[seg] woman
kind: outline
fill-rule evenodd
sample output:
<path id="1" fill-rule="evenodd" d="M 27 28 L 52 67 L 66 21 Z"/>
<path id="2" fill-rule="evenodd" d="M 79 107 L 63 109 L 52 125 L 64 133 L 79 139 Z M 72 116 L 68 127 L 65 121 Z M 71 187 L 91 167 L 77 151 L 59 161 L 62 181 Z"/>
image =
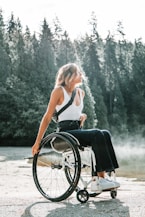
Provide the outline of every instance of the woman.
<path id="1" fill-rule="evenodd" d="M 35 155 L 39 150 L 39 146 L 41 141 L 52 118 L 55 109 L 58 111 L 69 101 L 73 91 L 76 88 L 76 94 L 73 103 L 64 111 L 59 115 L 58 120 L 58 125 L 59 131 L 66 131 L 76 137 L 83 146 L 92 146 L 92 150 L 94 151 L 95 156 L 97 165 L 96 166 L 96 171 L 92 180 L 92 191 L 98 190 L 98 181 L 99 183 L 99 189 L 103 190 L 120 187 L 119 183 L 109 180 L 105 178 L 105 172 L 115 170 L 118 166 L 117 160 L 115 154 L 112 144 L 109 132 L 105 130 L 93 129 L 82 129 L 85 119 L 86 121 L 87 115 L 82 113 L 83 107 L 83 99 L 85 95 L 84 91 L 80 88 L 75 86 L 77 86 L 82 83 L 83 76 L 78 66 L 74 63 L 68 63 L 60 68 L 57 74 L 55 86 L 51 94 L 50 100 L 46 112 L 43 117 L 41 121 L 37 137 L 35 143 L 32 148 L 32 154 Z"/>

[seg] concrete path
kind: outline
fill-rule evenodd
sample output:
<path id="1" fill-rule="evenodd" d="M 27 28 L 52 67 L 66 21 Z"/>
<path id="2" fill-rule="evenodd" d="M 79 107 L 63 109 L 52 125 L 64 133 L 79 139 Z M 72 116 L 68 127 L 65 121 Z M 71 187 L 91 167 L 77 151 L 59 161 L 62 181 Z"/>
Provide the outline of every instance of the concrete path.
<path id="1" fill-rule="evenodd" d="M 89 198 L 88 202 L 82 205 L 76 198 L 76 193 L 74 193 L 66 200 L 58 203 L 54 203 L 47 200 L 38 192 L 33 181 L 31 164 L 28 164 L 24 157 L 31 155 L 31 148 L 20 148 L 0 147 L 0 217 L 145 217 L 145 182 L 137 181 L 134 179 L 130 179 L 119 176 L 117 180 L 121 183 L 121 187 L 118 190 L 116 199 L 112 199 L 109 192 L 104 192 L 98 196 L 94 198 Z"/>

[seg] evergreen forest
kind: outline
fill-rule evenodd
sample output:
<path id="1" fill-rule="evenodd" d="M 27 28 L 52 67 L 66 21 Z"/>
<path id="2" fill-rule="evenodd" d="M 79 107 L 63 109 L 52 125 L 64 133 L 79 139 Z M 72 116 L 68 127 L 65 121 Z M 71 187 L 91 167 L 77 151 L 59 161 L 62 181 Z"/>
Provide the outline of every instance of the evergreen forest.
<path id="1" fill-rule="evenodd" d="M 105 128 L 111 131 L 111 134 L 119 136 L 140 134 L 143 138 L 145 134 L 145 46 L 141 38 L 133 40 L 134 42 L 128 41 L 125 37 L 125 33 L 121 22 L 119 22 L 116 30 L 118 34 L 117 41 L 112 33 L 108 32 L 107 38 L 102 38 L 97 29 L 97 19 L 93 11 L 89 23 L 91 31 L 82 36 L 75 39 L 71 40 L 67 31 L 63 29 L 57 16 L 53 21 L 53 25 L 50 25 L 48 21 L 44 18 L 39 34 L 35 32 L 32 34 L 28 26 L 24 30 L 18 17 L 16 20 L 13 12 L 8 21 L 4 23 L 3 11 L 0 9 L 0 141 L 0 145 L 32 145 L 35 139 L 41 119 L 47 107 L 50 95 L 53 88 L 57 71 L 63 65 L 69 62 L 74 62 L 79 65 L 86 78 L 82 86 L 86 94 L 84 110 L 88 117 L 84 127 L 89 128 L 95 127 L 103 129 Z M 48 128 L 47 133 L 53 132 L 57 126 L 53 121 Z"/>

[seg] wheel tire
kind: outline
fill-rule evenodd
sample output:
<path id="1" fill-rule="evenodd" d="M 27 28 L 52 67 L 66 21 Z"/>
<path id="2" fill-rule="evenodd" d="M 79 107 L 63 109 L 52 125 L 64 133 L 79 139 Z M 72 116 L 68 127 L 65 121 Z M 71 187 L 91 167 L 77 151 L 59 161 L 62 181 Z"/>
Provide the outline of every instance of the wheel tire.
<path id="1" fill-rule="evenodd" d="M 81 190 L 77 192 L 77 197 L 78 201 L 82 203 L 86 203 L 88 201 L 89 197 L 89 193 L 85 190 Z"/>
<path id="2" fill-rule="evenodd" d="M 33 178 L 36 186 L 39 192 L 47 199 L 54 202 L 58 202 L 67 199 L 75 190 L 77 186 L 80 177 L 81 167 L 81 161 L 80 156 L 77 145 L 75 143 L 69 136 L 69 135 L 66 136 L 60 133 L 52 133 L 45 137 L 41 146 L 40 152 L 34 156 L 33 163 Z M 66 162 L 66 164 L 64 161 L 64 165 L 59 165 L 58 163 L 54 163 L 48 164 L 48 165 L 44 162 L 43 166 L 39 165 L 39 161 L 40 157 L 46 156 L 46 154 L 50 148 L 50 141 L 55 137 L 56 139 L 56 137 L 61 139 L 67 142 L 70 148 L 73 158 L 73 162 L 74 168 L 70 174 L 70 172 L 72 167 L 70 161 L 70 164 Z M 68 171 L 69 177 L 70 178 L 66 177 L 66 171 Z M 61 162 L 64 159 L 60 153 Z M 55 151 L 51 149 L 54 153 L 55 153 Z M 42 161 L 41 159 L 41 163 L 43 163 Z M 41 172 L 42 169 L 42 174 Z"/>
<path id="3" fill-rule="evenodd" d="M 111 192 L 110 190 L 110 194 L 113 199 L 115 199 L 117 195 L 117 191 L 116 190 L 112 190 Z"/>

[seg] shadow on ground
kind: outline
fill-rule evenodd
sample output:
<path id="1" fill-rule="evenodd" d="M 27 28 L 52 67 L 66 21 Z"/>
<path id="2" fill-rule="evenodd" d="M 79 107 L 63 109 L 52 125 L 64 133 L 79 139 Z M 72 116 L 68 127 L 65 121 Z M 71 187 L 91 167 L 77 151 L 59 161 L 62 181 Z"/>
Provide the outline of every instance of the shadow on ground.
<path id="1" fill-rule="evenodd" d="M 113 199 L 109 200 L 103 199 L 100 201 L 95 201 L 92 199 L 85 203 L 86 204 L 67 202 L 63 202 L 55 203 L 46 201 L 38 202 L 34 203 L 27 207 L 21 217 L 72 217 L 120 217 L 128 217 L 130 216 L 129 211 L 129 207 L 124 204 L 124 203 L 117 199 Z"/>

